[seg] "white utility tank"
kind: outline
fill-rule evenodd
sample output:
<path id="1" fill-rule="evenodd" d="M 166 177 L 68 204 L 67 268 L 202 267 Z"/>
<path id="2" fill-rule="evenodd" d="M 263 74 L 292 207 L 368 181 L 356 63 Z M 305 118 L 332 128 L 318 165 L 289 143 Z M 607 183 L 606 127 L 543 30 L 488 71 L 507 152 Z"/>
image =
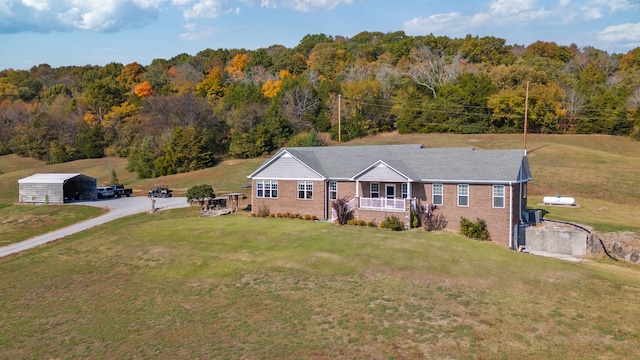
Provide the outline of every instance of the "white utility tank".
<path id="1" fill-rule="evenodd" d="M 560 205 L 575 206 L 575 199 L 572 197 L 568 197 L 557 195 L 559 196 L 545 196 L 543 199 L 543 203 L 549 205 Z"/>

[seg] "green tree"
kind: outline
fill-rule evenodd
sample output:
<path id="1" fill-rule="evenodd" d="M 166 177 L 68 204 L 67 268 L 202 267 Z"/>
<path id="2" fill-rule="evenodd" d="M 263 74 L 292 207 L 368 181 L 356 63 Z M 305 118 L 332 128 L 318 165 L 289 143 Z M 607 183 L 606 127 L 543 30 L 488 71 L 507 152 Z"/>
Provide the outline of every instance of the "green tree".
<path id="1" fill-rule="evenodd" d="M 92 126 L 85 124 L 80 127 L 77 142 L 77 147 L 82 157 L 89 158 L 103 158 L 106 145 L 104 139 L 104 132 L 102 126 L 98 124 Z"/>
<path id="2" fill-rule="evenodd" d="M 203 210 L 205 207 L 205 202 L 216 197 L 214 190 L 212 186 L 208 184 L 202 184 L 200 185 L 196 185 L 191 188 L 187 190 L 187 194 L 186 194 L 188 203 L 194 200 L 198 201 L 199 205 Z"/>
<path id="3" fill-rule="evenodd" d="M 151 136 L 147 136 L 134 143 L 129 152 L 127 170 L 132 172 L 136 172 L 139 179 L 153 178 L 158 176 L 158 173 L 154 165 L 154 161 L 160 156 L 160 151 L 158 143 L 155 137 Z"/>
<path id="4" fill-rule="evenodd" d="M 55 84 L 46 90 L 44 94 L 44 99 L 46 104 L 51 105 L 57 96 L 62 95 L 70 98 L 72 95 L 72 91 L 67 85 L 63 84 Z"/>
<path id="5" fill-rule="evenodd" d="M 212 149 L 212 141 L 213 137 L 211 133 L 208 129 L 196 126 L 184 127 L 176 127 L 163 148 L 161 147 L 162 155 L 153 161 L 158 174 L 162 176 L 167 175 L 187 172 L 212 166 L 215 161 Z"/>
<path id="6" fill-rule="evenodd" d="M 293 50 L 297 53 L 301 54 L 308 57 L 316 45 L 320 43 L 329 43 L 333 42 L 333 37 L 322 34 L 308 34 L 303 37 L 299 43 Z"/>
<path id="7" fill-rule="evenodd" d="M 126 90 L 113 78 L 107 77 L 108 78 L 103 78 L 89 84 L 83 94 L 84 98 L 92 113 L 98 117 L 102 122 L 104 119 L 104 115 L 108 113 L 113 106 L 121 105 L 126 100 L 125 95 Z"/>

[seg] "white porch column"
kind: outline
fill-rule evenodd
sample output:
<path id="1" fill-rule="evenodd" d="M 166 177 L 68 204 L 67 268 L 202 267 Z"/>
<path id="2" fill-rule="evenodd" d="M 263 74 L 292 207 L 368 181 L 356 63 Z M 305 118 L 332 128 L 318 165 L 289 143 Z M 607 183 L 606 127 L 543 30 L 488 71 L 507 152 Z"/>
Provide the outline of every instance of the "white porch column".
<path id="1" fill-rule="evenodd" d="M 359 180 L 356 180 L 356 189 L 355 196 L 357 197 L 361 196 L 359 194 Z"/>

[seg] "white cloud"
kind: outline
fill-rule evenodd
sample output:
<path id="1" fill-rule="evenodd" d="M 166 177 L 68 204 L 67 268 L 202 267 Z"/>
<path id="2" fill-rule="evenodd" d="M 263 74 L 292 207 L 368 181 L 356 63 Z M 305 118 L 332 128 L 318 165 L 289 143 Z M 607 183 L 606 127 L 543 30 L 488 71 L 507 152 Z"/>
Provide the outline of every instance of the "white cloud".
<path id="1" fill-rule="evenodd" d="M 294 9 L 298 11 L 305 12 L 316 10 L 330 10 L 340 5 L 345 4 L 351 4 L 356 0 L 281 0 L 282 6 L 285 7 Z"/>
<path id="2" fill-rule="evenodd" d="M 49 6 L 47 2 L 47 1 L 27 0 L 22 0 L 22 3 L 26 6 L 31 7 L 37 10 L 38 11 L 47 11 L 49 10 Z"/>
<path id="3" fill-rule="evenodd" d="M 142 26 L 157 18 L 164 0 L 69 0 L 65 1 L 49 0 L 28 0 L 12 1 L 0 0 L 0 12 L 9 15 L 0 20 L 0 33 L 13 33 L 25 31 L 43 32 L 60 31 L 75 29 L 81 29 L 93 31 L 117 31 L 121 29 Z"/>
<path id="4" fill-rule="evenodd" d="M 584 11 L 583 18 L 587 20 L 596 20 L 602 18 L 602 12 L 600 8 L 594 7 L 593 8 L 589 8 Z"/>
<path id="5" fill-rule="evenodd" d="M 189 20 L 201 18 L 202 19 L 212 18 L 231 13 L 237 12 L 237 9 L 231 8 L 226 0 L 173 0 L 173 4 L 181 8 L 185 19 Z"/>
<path id="6" fill-rule="evenodd" d="M 636 10 L 640 8 L 640 4 L 634 0 L 594 0 L 594 5 L 601 6 L 608 8 L 612 12 L 627 11 L 632 10 Z"/>
<path id="7" fill-rule="evenodd" d="M 622 43 L 630 47 L 636 47 L 640 46 L 640 23 L 627 23 L 623 24 L 611 26 L 606 28 L 598 34 L 598 39 L 605 42 L 618 44 Z"/>
<path id="8" fill-rule="evenodd" d="M 496 0 L 489 5 L 490 11 L 493 14 L 497 16 L 511 16 L 521 14 L 519 13 L 530 11 L 533 7 L 535 0 Z"/>
<path id="9" fill-rule="evenodd" d="M 202 28 L 198 28 L 197 24 L 191 23 L 184 25 L 187 31 L 179 35 L 179 38 L 185 40 L 195 40 L 208 37 L 216 33 L 218 30 L 217 28 L 210 26 Z"/>
<path id="10" fill-rule="evenodd" d="M 319 10 L 331 10 L 342 4 L 350 4 L 355 2 L 357 0 L 240 0 L 250 5 L 254 5 L 258 2 L 260 3 L 260 7 L 265 8 L 270 8 L 274 9 L 280 7 L 293 9 L 302 12 L 307 12 Z"/>
<path id="11" fill-rule="evenodd" d="M 456 12 L 452 13 L 431 15 L 425 18 L 419 17 L 407 21 L 403 24 L 403 28 L 408 34 L 413 35 L 429 33 L 440 31 L 445 31 L 450 35 L 464 35 L 468 33 L 473 29 L 513 23 L 514 24 L 533 21 L 539 19 L 543 19 L 552 15 L 550 11 L 543 8 L 536 9 L 535 4 L 537 0 L 495 0 L 488 5 L 487 11 L 477 13 L 472 15 L 466 16 Z"/>

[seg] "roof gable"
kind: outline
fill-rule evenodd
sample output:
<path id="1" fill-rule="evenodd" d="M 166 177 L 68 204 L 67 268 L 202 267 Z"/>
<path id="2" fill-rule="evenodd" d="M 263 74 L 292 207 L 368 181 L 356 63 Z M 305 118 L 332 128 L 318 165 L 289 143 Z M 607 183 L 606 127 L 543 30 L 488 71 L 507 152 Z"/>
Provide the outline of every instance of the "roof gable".
<path id="1" fill-rule="evenodd" d="M 367 181 L 394 182 L 405 182 L 412 179 L 410 179 L 392 167 L 381 161 L 376 162 L 359 173 L 353 176 L 352 180 Z"/>
<path id="2" fill-rule="evenodd" d="M 298 159 L 286 150 L 280 152 L 270 160 L 249 176 L 249 178 L 274 179 L 290 179 L 313 180 L 324 179 L 324 177 L 306 164 Z"/>

